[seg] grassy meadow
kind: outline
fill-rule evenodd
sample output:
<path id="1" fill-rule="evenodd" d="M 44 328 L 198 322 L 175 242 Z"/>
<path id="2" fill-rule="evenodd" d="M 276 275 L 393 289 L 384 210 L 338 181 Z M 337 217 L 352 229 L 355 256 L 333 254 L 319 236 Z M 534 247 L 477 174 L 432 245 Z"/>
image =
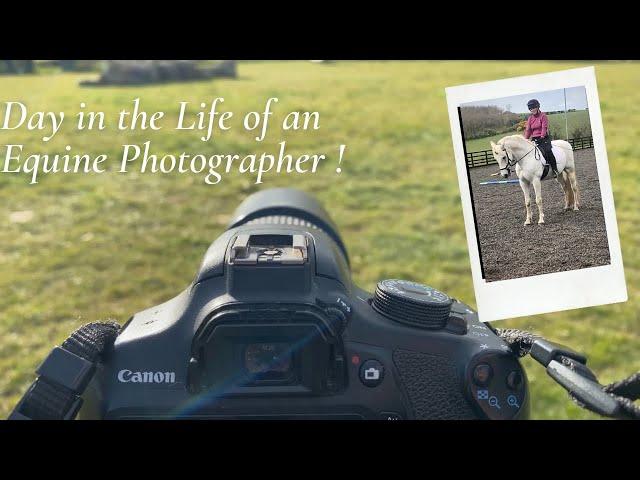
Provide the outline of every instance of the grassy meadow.
<path id="1" fill-rule="evenodd" d="M 572 132 L 578 129 L 584 132 L 581 136 L 589 136 L 591 133 L 589 114 L 585 109 L 581 111 L 568 112 L 565 127 L 565 113 L 548 115 L 549 124 L 550 131 L 554 134 L 556 139 L 566 139 L 566 129 L 569 133 L 569 138 L 573 138 Z M 490 141 L 496 142 L 505 136 L 519 133 L 524 135 L 524 131 L 518 132 L 514 129 L 513 131 L 503 133 L 487 137 L 465 140 L 467 152 L 476 152 L 484 150 L 490 150 Z"/>
<path id="2" fill-rule="evenodd" d="M 216 185 L 206 185 L 201 174 L 121 174 L 114 170 L 100 175 L 48 175 L 32 186 L 26 175 L 0 173 L 0 417 L 4 419 L 34 378 L 33 372 L 52 347 L 82 323 L 110 317 L 122 323 L 135 312 L 171 298 L 189 284 L 209 243 L 223 231 L 232 211 L 249 193 L 274 186 L 295 186 L 318 196 L 337 223 L 351 254 L 354 281 L 371 292 L 382 278 L 402 278 L 428 283 L 475 306 L 444 88 L 449 86 L 585 66 L 590 63 L 502 62 L 340 62 L 319 65 L 308 62 L 240 62 L 238 79 L 138 87 L 79 88 L 78 82 L 96 75 L 56 73 L 22 77 L 0 76 L 0 100 L 21 100 L 34 110 L 75 111 L 81 101 L 94 110 L 103 110 L 111 120 L 137 96 L 146 110 L 177 110 L 178 101 L 200 103 L 224 96 L 226 108 L 238 112 L 261 109 L 267 97 L 276 96 L 274 122 L 291 110 L 320 111 L 320 131 L 281 133 L 274 127 L 260 145 L 252 140 L 255 135 L 236 128 L 203 144 L 197 132 L 118 132 L 112 128 L 99 132 L 73 132 L 68 125 L 44 147 L 37 132 L 0 132 L 0 144 L 25 144 L 25 152 L 63 152 L 67 143 L 73 152 L 106 153 L 117 160 L 123 143 L 141 143 L 149 139 L 157 153 L 277 152 L 277 143 L 286 138 L 290 154 L 329 152 L 316 174 L 265 174 L 263 185 L 254 185 L 254 176 L 231 173 Z M 626 303 L 498 322 L 500 327 L 527 328 L 589 355 L 589 363 L 604 384 L 640 370 L 640 238 L 638 201 L 640 138 L 640 63 L 599 63 L 596 69 L 630 300 Z M 540 419 L 597 418 L 574 405 L 537 363 L 524 359 L 532 389 L 532 417 Z M 336 173 L 338 144 L 347 144 L 341 175 Z"/>

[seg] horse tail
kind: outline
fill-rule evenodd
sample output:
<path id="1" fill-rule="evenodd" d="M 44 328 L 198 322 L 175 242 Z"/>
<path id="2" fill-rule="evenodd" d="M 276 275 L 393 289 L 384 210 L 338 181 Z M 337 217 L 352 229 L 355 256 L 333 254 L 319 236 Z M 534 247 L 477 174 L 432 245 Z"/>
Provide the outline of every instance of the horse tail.
<path id="1" fill-rule="evenodd" d="M 580 197 L 580 193 L 577 180 L 577 173 L 575 167 L 575 163 L 574 166 L 573 171 L 569 173 L 572 189 L 572 194 L 574 193 L 574 189 L 575 187 L 574 204 L 575 205 L 579 205 L 581 202 Z"/>
<path id="2" fill-rule="evenodd" d="M 575 204 L 575 197 L 573 191 L 571 187 L 571 183 L 569 174 L 566 169 L 562 171 L 563 184 L 563 188 L 567 197 L 567 205 L 570 206 Z"/>
<path id="3" fill-rule="evenodd" d="M 568 152 L 568 159 L 567 164 L 563 173 L 566 173 L 565 181 L 568 188 L 567 189 L 569 193 L 568 200 L 569 198 L 569 205 L 576 207 L 580 204 L 580 194 L 577 179 L 577 172 L 575 166 L 575 158 L 573 152 Z"/>

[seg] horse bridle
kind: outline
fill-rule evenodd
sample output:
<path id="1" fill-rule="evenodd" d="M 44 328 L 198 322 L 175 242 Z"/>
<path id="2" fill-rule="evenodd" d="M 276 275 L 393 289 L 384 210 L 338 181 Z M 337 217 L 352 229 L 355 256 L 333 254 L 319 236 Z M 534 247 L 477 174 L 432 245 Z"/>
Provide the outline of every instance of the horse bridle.
<path id="1" fill-rule="evenodd" d="M 511 167 L 515 166 L 515 165 L 533 151 L 539 148 L 538 145 L 534 145 L 534 147 L 529 151 L 517 160 L 513 161 L 510 157 L 506 148 L 504 145 L 502 145 L 504 149 L 506 157 L 507 157 L 507 166 L 499 169 L 500 171 L 505 170 L 506 170 L 508 175 L 510 175 L 511 169 Z"/>

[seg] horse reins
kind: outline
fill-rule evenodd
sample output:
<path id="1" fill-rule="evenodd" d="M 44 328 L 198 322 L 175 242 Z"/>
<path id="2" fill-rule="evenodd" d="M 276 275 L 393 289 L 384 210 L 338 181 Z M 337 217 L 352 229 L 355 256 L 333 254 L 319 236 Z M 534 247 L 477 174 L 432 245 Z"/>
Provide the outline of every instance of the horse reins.
<path id="1" fill-rule="evenodd" d="M 528 155 L 528 154 L 537 149 L 539 149 L 538 145 L 534 145 L 534 147 L 519 159 L 515 161 L 512 160 L 509 156 L 508 150 L 506 148 L 503 143 L 503 146 L 508 162 L 506 167 L 502 168 L 499 169 L 502 170 L 506 170 L 509 176 L 511 171 L 511 167 L 515 166 L 516 164 Z"/>

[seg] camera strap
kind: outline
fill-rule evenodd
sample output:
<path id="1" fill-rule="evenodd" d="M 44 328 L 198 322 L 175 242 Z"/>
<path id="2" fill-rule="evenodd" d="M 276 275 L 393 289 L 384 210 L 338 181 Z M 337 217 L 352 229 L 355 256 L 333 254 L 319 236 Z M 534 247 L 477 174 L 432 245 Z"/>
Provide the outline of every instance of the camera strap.
<path id="1" fill-rule="evenodd" d="M 548 374 L 558 383 L 567 390 L 572 400 L 581 407 L 603 416 L 611 418 L 624 419 L 640 419 L 640 407 L 633 402 L 640 399 L 640 371 L 620 381 L 603 386 L 598 381 L 595 375 L 586 365 L 587 360 L 585 356 L 578 353 L 565 346 L 551 342 L 532 333 L 515 329 L 502 329 L 494 328 L 494 332 L 506 342 L 517 356 L 523 357 L 528 354 L 545 367 Z"/>
<path id="2" fill-rule="evenodd" d="M 117 322 L 93 322 L 85 325 L 77 329 L 63 342 L 62 346 L 54 348 L 36 371 L 38 377 L 25 394 L 10 415 L 8 420 L 70 420 L 75 418 L 82 404 L 82 395 L 95 373 L 97 364 L 104 354 L 113 344 L 121 328 Z"/>

